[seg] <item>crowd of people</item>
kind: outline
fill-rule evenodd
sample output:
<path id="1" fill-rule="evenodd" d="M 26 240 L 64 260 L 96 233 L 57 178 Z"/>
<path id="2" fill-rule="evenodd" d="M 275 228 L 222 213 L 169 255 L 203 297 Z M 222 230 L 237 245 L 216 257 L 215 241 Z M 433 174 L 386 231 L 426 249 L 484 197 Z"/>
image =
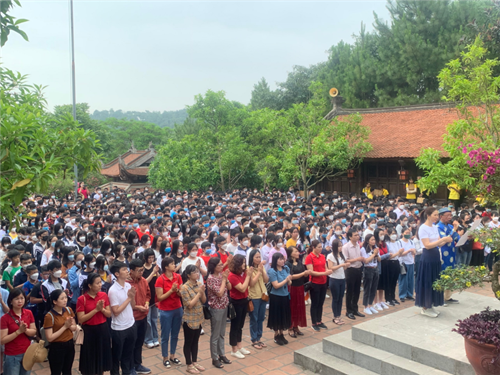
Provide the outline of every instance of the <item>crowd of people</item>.
<path id="1" fill-rule="evenodd" d="M 152 371 L 143 365 L 142 350 L 160 347 L 165 369 L 185 363 L 187 373 L 198 374 L 206 369 L 199 364 L 198 347 L 204 324 L 210 324 L 210 351 L 213 367 L 222 368 L 268 347 L 263 335 L 265 328 L 274 331 L 274 344 L 284 345 L 304 334 L 302 330 L 309 326 L 316 332 L 328 329 L 323 319 L 326 298 L 331 306 L 335 325 L 345 324 L 341 313 L 345 297 L 345 317 L 352 320 L 376 314 L 406 301 L 413 301 L 425 316 L 436 318 L 440 314 L 436 307 L 458 302 L 448 293 L 434 291 L 431 286 L 444 268 L 459 265 L 492 265 L 493 254 L 469 239 L 459 248 L 455 244 L 477 218 L 483 226 L 500 227 L 498 212 L 477 203 L 457 205 L 454 201 L 440 205 L 428 198 L 416 202 L 417 190 L 408 192 L 409 196 L 371 195 L 372 189 L 364 189 L 361 196 L 310 192 L 306 200 L 295 191 L 261 191 L 244 189 L 222 192 L 189 192 L 141 189 L 129 192 L 96 188 L 92 193 L 82 183 L 76 196 L 63 197 L 35 195 L 25 198 L 19 208 L 19 221 L 2 221 L 0 231 L 1 293 L 0 326 L 3 374 L 28 375 L 34 360 L 26 354 L 32 342 L 44 339 L 48 345 L 48 361 L 52 375 L 71 374 L 75 353 L 75 340 L 81 342 L 79 368 L 82 375 L 96 375 L 108 371 L 115 375 L 147 374 Z M 243 347 L 243 333 L 248 314 L 251 347 Z M 183 360 L 176 352 L 181 327 L 184 335 Z M 229 328 L 229 355 L 226 355 L 226 333 Z M 306 304 L 310 309 L 310 324 L 306 315 Z"/>

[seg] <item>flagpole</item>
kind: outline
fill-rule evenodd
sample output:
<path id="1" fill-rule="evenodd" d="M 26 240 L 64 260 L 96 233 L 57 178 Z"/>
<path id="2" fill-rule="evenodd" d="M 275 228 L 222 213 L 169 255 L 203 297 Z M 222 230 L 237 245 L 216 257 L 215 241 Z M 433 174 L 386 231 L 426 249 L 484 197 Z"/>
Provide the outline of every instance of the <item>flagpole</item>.
<path id="1" fill-rule="evenodd" d="M 75 64 L 74 41 L 74 31 L 73 8 L 73 0 L 70 0 L 70 18 L 71 40 L 71 44 L 72 66 L 72 92 L 73 118 L 76 122 L 76 100 L 75 77 Z M 75 182 L 75 194 L 74 199 L 76 203 L 78 195 L 78 168 L 76 162 L 74 165 Z"/>

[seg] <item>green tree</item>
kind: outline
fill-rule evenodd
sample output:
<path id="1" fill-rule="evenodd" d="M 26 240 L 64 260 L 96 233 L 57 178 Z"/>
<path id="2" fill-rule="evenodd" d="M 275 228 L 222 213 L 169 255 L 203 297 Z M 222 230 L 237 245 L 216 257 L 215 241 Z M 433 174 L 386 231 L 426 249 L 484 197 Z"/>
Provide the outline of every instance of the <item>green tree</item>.
<path id="1" fill-rule="evenodd" d="M 262 139 L 267 139 L 270 143 L 264 147 L 269 151 L 258 166 L 258 172 L 268 185 L 285 183 L 289 186 L 299 183 L 306 193 L 314 186 L 325 179 L 341 175 L 348 169 L 357 165 L 372 147 L 368 142 L 369 129 L 361 125 L 361 116 L 353 115 L 345 119 L 332 121 L 324 119 L 324 115 L 327 110 L 322 97 L 320 84 L 313 84 L 310 91 L 315 93 L 313 97 L 308 103 L 295 104 L 287 111 L 279 111 L 263 110 L 255 115 L 255 121 L 261 123 L 261 133 Z"/>
<path id="2" fill-rule="evenodd" d="M 95 150 L 99 148 L 99 143 L 93 131 L 84 129 L 68 115 L 62 115 L 56 119 L 51 119 L 45 109 L 46 103 L 42 93 L 43 86 L 30 85 L 26 83 L 26 77 L 0 66 L 0 185 L 1 190 L 0 199 L 0 212 L 10 220 L 18 218 L 17 209 L 25 195 L 33 192 L 42 193 L 47 192 L 51 182 L 58 172 L 64 174 L 73 167 L 74 162 L 81 164 L 84 177 L 89 172 L 99 170 L 100 166 L 99 157 Z"/>
<path id="3" fill-rule="evenodd" d="M 169 139 L 166 144 L 160 147 L 154 160 L 149 169 L 149 180 L 155 188 L 171 189 L 176 190 L 206 190 L 211 186 L 217 184 L 217 174 L 212 173 L 213 167 L 205 153 L 205 149 L 198 138 L 192 135 L 187 135 L 181 140 Z"/>
<path id="4" fill-rule="evenodd" d="M 257 110 L 261 109 L 266 108 L 276 109 L 277 101 L 277 93 L 272 91 L 264 77 L 258 83 L 254 85 L 254 89 L 252 90 L 251 97 L 250 105 L 252 110 Z"/>
<path id="5" fill-rule="evenodd" d="M 473 44 L 468 46 L 466 51 L 462 52 L 460 58 L 450 61 L 438 76 L 441 88 L 444 92 L 443 100 L 457 103 L 458 120 L 447 126 L 446 132 L 443 137 L 443 152 L 431 148 L 423 149 L 420 155 L 416 160 L 418 166 L 427 173 L 421 181 L 422 188 L 435 192 L 442 183 L 449 184 L 455 182 L 463 189 L 468 189 L 472 194 L 477 194 L 479 176 L 471 174 L 467 161 L 471 159 L 464 153 L 471 144 L 476 149 L 481 149 L 485 151 L 496 151 L 500 145 L 500 115 L 498 111 L 498 103 L 500 99 L 500 77 L 493 75 L 495 69 L 500 63 L 497 59 L 486 59 L 487 52 L 481 40 L 478 36 Z"/>
<path id="6" fill-rule="evenodd" d="M 13 2 L 14 3 L 19 6 L 21 6 L 20 0 L 0 0 L 0 47 L 3 47 L 7 41 L 9 35 L 11 31 L 18 33 L 20 35 L 27 41 L 29 40 L 27 35 L 24 31 L 19 28 L 19 25 L 29 20 L 25 19 L 17 19 L 9 14 L 9 13 L 14 6 Z"/>
<path id="7" fill-rule="evenodd" d="M 245 174 L 252 168 L 254 160 L 250 147 L 242 136 L 242 126 L 244 121 L 248 116 L 248 112 L 243 105 L 228 100 L 223 91 L 215 92 L 208 90 L 205 96 L 197 95 L 195 104 L 187 109 L 190 117 L 196 119 L 200 127 L 198 138 L 203 141 L 202 147 L 206 148 L 206 155 L 213 167 L 213 172 L 218 174 L 219 178 L 218 185 L 222 190 L 234 188 Z"/>
<path id="8" fill-rule="evenodd" d="M 147 149 L 150 145 L 157 147 L 165 143 L 169 137 L 170 131 L 168 128 L 162 128 L 155 124 L 139 121 L 123 119 L 109 118 L 103 122 L 98 122 L 112 136 L 108 142 L 109 146 L 106 159 L 111 160 L 126 152 L 130 147 L 133 140 L 136 149 Z"/>

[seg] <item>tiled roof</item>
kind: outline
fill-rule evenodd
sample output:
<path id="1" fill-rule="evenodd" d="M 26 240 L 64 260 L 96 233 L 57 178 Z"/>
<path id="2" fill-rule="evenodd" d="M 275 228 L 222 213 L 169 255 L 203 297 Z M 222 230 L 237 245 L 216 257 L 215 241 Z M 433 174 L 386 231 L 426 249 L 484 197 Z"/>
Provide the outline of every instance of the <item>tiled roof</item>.
<path id="1" fill-rule="evenodd" d="M 120 174 L 119 158 L 115 158 L 115 159 L 108 163 L 104 165 L 101 170 L 101 174 L 107 176 L 114 177 L 118 177 Z M 145 155 L 152 152 L 151 150 L 137 150 L 133 152 L 129 151 L 122 155 L 121 157 L 126 167 L 132 164 L 140 158 Z M 129 169 L 130 174 L 144 175 L 145 177 L 147 174 L 147 167 L 140 167 L 136 168 Z M 143 168 L 146 168 L 144 173 Z"/>
<path id="2" fill-rule="evenodd" d="M 148 174 L 148 167 L 136 167 L 138 168 L 126 169 L 125 168 L 126 173 L 133 175 L 143 176 L 147 176 Z"/>
<path id="3" fill-rule="evenodd" d="M 420 153 L 420 149 L 430 147 L 442 151 L 443 135 L 445 134 L 447 125 L 458 119 L 458 114 L 456 108 L 444 107 L 420 107 L 413 110 L 408 108 L 399 110 L 392 108 L 386 110 L 382 108 L 372 111 L 359 111 L 363 118 L 362 124 L 370 128 L 371 132 L 368 139 L 373 148 L 364 158 L 416 158 Z M 345 116 L 343 111 L 343 115 L 338 117 L 341 119 Z M 349 110 L 349 112 L 356 112 L 356 110 Z"/>

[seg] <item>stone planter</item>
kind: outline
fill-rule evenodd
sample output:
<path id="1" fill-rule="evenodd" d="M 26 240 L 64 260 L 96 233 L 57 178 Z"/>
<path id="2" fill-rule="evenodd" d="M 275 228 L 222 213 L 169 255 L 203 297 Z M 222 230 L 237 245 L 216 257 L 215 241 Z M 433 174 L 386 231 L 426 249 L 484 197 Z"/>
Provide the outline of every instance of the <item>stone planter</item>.
<path id="1" fill-rule="evenodd" d="M 468 359 L 477 375 L 496 375 L 500 374 L 500 354 L 494 345 L 486 344 L 480 344 L 476 341 L 478 340 L 470 339 L 464 337 L 466 354 Z"/>

